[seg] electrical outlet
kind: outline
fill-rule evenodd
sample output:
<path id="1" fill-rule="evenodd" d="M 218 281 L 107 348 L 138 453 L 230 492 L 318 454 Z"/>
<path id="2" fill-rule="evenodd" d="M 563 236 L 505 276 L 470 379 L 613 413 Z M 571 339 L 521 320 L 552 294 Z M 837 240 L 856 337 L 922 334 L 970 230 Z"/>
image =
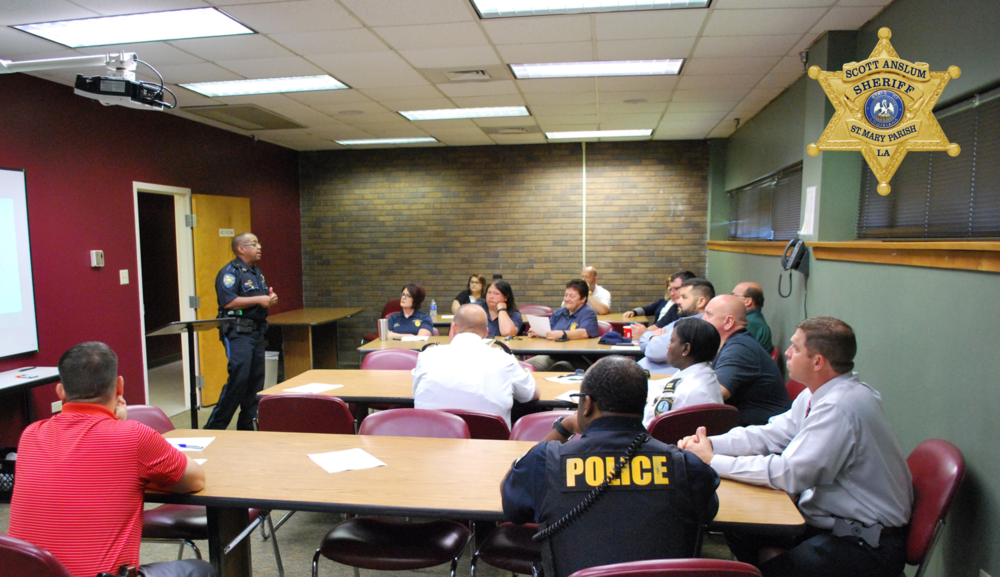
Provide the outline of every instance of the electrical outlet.
<path id="1" fill-rule="evenodd" d="M 123 269 L 121 270 L 120 271 L 120 283 L 121 285 L 125 285 L 129 284 L 129 276 L 128 271 L 127 269 Z"/>
<path id="2" fill-rule="evenodd" d="M 51 410 L 53 414 L 55 414 L 61 412 L 62 408 L 62 401 L 56 401 L 51 403 Z"/>

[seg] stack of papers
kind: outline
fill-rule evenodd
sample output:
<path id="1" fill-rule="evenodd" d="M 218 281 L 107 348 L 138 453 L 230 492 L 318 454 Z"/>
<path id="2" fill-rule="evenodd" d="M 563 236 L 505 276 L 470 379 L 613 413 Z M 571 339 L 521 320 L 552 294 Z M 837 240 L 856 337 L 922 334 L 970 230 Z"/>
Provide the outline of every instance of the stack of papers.
<path id="1" fill-rule="evenodd" d="M 551 328 L 550 327 L 550 321 L 549 317 L 530 315 L 526 315 L 532 331 L 540 337 L 545 337 Z"/>
<path id="2" fill-rule="evenodd" d="M 332 473 L 373 468 L 387 465 L 362 449 L 357 448 L 341 451 L 337 451 L 319 454 L 311 454 L 307 456 L 327 472 Z"/>
<path id="3" fill-rule="evenodd" d="M 561 384 L 573 384 L 582 382 L 583 378 L 583 375 L 577 375 L 566 375 L 555 377 L 549 377 L 545 379 L 546 381 L 553 382 Z"/>
<path id="4" fill-rule="evenodd" d="M 343 385 L 337 384 L 310 383 L 308 384 L 295 387 L 284 390 L 282 393 L 296 393 L 317 394 L 343 387 Z"/>

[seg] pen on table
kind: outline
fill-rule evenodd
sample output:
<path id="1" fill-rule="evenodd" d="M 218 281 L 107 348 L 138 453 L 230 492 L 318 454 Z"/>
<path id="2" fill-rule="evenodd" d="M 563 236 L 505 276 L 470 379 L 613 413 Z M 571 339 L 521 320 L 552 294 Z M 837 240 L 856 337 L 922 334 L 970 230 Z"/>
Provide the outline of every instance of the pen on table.
<path id="1" fill-rule="evenodd" d="M 21 369 L 20 368 L 18 372 L 22 372 L 35 369 L 38 367 L 32 366 L 30 367 L 26 367 Z"/>
<path id="2" fill-rule="evenodd" d="M 181 448 L 185 448 L 195 450 L 204 450 L 205 447 L 201 446 L 194 445 L 181 443 L 177 443 L 177 447 Z"/>
<path id="3" fill-rule="evenodd" d="M 399 338 L 393 338 L 393 340 L 397 341 L 401 341 L 403 339 Z"/>

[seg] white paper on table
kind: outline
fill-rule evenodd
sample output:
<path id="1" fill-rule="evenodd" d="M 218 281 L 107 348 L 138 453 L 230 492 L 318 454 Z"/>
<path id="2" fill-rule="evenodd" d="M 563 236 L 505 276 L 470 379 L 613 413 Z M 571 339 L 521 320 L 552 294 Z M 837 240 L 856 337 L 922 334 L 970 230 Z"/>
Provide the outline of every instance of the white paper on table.
<path id="1" fill-rule="evenodd" d="M 186 438 L 176 437 L 166 439 L 169 443 L 179 450 L 184 451 L 201 451 L 214 441 L 216 437 L 190 437 Z M 201 448 L 180 447 L 180 445 L 187 445 Z"/>
<path id="2" fill-rule="evenodd" d="M 430 338 L 427 336 L 405 336 L 400 339 L 403 342 L 411 342 L 426 341 Z"/>
<path id="3" fill-rule="evenodd" d="M 319 454 L 311 454 L 307 456 L 327 472 L 332 473 L 373 468 L 387 465 L 362 449 L 357 448 L 341 451 L 337 451 Z"/>
<path id="4" fill-rule="evenodd" d="M 284 390 L 283 393 L 300 393 L 317 394 L 343 387 L 343 385 L 337 384 L 310 383 L 308 384 L 295 387 Z"/>
<path id="5" fill-rule="evenodd" d="M 206 461 L 207 463 L 207 459 L 193 459 L 195 462 L 201 465 L 203 465 Z"/>
<path id="6" fill-rule="evenodd" d="M 562 384 L 573 384 L 582 382 L 583 378 L 583 375 L 577 375 L 566 375 L 554 377 L 548 377 L 544 380 L 551 382 Z"/>
<path id="7" fill-rule="evenodd" d="M 443 315 L 439 317 L 439 318 L 443 320 L 452 320 L 454 317 L 454 315 Z"/>
<path id="8" fill-rule="evenodd" d="M 571 394 L 578 394 L 580 390 L 569 390 L 562 394 L 555 397 L 558 401 L 559 400 L 570 402 L 577 402 L 577 400 L 570 397 Z"/>
<path id="9" fill-rule="evenodd" d="M 531 330 L 537 335 L 544 338 L 551 329 L 550 321 L 549 317 L 531 315 L 527 315 Z"/>

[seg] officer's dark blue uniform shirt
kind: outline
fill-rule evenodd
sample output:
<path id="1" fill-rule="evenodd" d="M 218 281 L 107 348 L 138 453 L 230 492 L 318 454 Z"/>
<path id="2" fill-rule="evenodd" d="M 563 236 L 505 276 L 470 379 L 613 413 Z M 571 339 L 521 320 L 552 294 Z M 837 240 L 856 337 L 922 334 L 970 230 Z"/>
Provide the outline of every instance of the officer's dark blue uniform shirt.
<path id="1" fill-rule="evenodd" d="M 565 307 L 557 309 L 550 318 L 550 328 L 553 330 L 574 330 L 579 328 L 586 329 L 588 336 L 592 338 L 599 336 L 598 323 L 596 312 L 587 304 L 585 304 L 572 315 Z"/>
<path id="2" fill-rule="evenodd" d="M 433 321 L 431 317 L 428 313 L 417 310 L 412 313 L 408 319 L 401 311 L 388 316 L 388 329 L 393 332 L 404 334 L 417 335 L 420 329 L 425 329 L 429 331 L 433 334 Z"/>
<path id="3" fill-rule="evenodd" d="M 216 278 L 216 290 L 220 313 L 224 311 L 226 305 L 238 297 L 253 297 L 270 294 L 262 270 L 255 266 L 248 265 L 240 259 L 236 258 L 221 269 Z M 268 308 L 258 305 L 242 309 L 242 317 L 260 321 L 265 320 L 268 314 Z"/>
<path id="4" fill-rule="evenodd" d="M 501 336 L 499 325 L 500 315 L 494 320 L 490 320 L 489 309 L 487 303 L 484 301 L 479 303 L 487 315 L 488 331 L 487 338 Z M 507 310 L 508 314 L 511 320 L 516 327 L 519 333 L 523 323 L 521 314 L 516 311 Z"/>

